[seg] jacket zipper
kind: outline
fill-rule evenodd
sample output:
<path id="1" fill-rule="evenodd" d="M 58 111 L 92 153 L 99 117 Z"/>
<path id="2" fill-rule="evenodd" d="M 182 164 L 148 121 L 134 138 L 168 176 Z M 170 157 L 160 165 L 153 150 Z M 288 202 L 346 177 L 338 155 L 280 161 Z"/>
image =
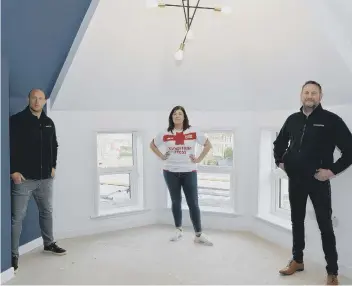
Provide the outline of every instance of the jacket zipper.
<path id="1" fill-rule="evenodd" d="M 299 152 L 301 152 L 301 148 L 303 140 L 305 133 L 307 123 L 305 123 L 303 129 L 302 134 L 300 139 Z"/>

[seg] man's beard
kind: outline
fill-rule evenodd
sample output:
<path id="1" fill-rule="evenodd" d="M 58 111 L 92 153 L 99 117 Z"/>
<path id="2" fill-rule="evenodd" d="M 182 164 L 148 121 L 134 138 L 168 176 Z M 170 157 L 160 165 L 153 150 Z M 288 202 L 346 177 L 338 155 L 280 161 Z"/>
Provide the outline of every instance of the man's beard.
<path id="1" fill-rule="evenodd" d="M 309 105 L 307 104 L 303 104 L 303 109 L 308 112 L 312 112 L 317 106 L 317 104 L 313 102 L 313 103 Z"/>

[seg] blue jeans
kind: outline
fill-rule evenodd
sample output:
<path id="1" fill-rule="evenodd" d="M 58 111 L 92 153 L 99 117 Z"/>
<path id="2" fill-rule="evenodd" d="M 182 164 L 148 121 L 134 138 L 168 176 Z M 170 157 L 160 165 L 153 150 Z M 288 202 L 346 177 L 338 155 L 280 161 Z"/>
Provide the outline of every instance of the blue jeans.
<path id="1" fill-rule="evenodd" d="M 36 202 L 39 210 L 39 222 L 43 241 L 45 246 L 49 245 L 54 242 L 53 233 L 52 201 L 53 191 L 53 179 L 38 180 L 26 180 L 18 184 L 13 184 L 12 193 L 12 256 L 19 256 L 19 241 L 22 230 L 22 222 L 26 214 L 29 200 L 32 194 Z"/>
<path id="2" fill-rule="evenodd" d="M 168 187 L 172 203 L 172 211 L 174 219 L 175 226 L 178 228 L 182 226 L 182 210 L 181 203 L 182 205 L 181 186 L 182 188 L 189 208 L 190 216 L 195 232 L 199 233 L 202 232 L 201 224 L 200 211 L 198 200 L 197 172 L 172 172 L 164 170 L 163 172 L 166 183 Z"/>

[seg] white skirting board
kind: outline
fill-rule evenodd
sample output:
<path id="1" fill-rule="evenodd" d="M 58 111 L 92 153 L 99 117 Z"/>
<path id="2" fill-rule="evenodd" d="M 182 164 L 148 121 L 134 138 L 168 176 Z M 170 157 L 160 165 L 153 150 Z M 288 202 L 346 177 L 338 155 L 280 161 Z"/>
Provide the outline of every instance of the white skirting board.
<path id="1" fill-rule="evenodd" d="M 22 255 L 31 251 L 41 246 L 43 246 L 43 241 L 41 237 L 38 238 L 23 245 L 19 247 L 19 255 Z"/>
<path id="2" fill-rule="evenodd" d="M 19 254 L 20 256 L 33 250 L 43 245 L 43 241 L 41 237 L 38 238 L 23 245 L 19 247 Z M 14 276 L 14 271 L 13 266 L 5 271 L 4 270 L 1 274 L 1 284 L 3 284 L 7 282 L 13 278 Z"/>
<path id="3" fill-rule="evenodd" d="M 1 273 L 1 284 L 3 284 L 7 282 L 13 278 L 14 276 L 14 270 L 12 266 L 11 268 L 10 268 L 6 270 Z"/>

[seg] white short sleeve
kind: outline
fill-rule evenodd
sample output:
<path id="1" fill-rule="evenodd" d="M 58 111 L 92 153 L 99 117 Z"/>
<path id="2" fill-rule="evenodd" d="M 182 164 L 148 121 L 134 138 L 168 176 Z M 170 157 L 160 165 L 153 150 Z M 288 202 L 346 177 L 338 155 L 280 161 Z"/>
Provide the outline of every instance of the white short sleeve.
<path id="1" fill-rule="evenodd" d="M 204 145 L 206 142 L 208 138 L 205 133 L 198 129 L 196 129 L 196 139 L 197 143 L 203 146 L 204 146 Z"/>
<path id="2" fill-rule="evenodd" d="M 165 132 L 161 132 L 159 133 L 158 133 L 156 137 L 152 140 L 154 140 L 155 147 L 156 146 L 158 147 L 164 143 L 164 138 Z"/>

